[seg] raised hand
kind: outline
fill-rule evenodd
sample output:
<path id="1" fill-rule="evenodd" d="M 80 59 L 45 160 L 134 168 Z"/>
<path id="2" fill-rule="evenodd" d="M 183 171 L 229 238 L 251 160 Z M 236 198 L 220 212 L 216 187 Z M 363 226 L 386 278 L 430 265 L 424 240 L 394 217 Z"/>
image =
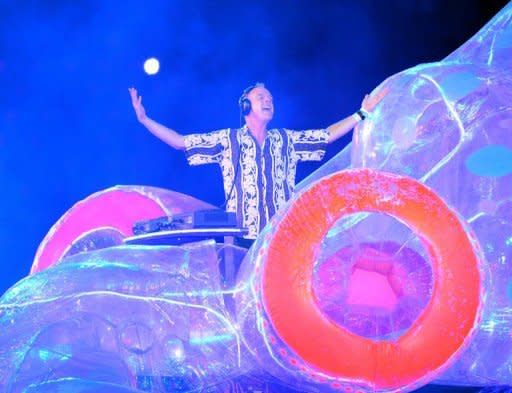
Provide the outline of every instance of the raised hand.
<path id="1" fill-rule="evenodd" d="M 377 92 L 377 93 L 369 95 L 367 94 L 363 100 L 361 107 L 364 111 L 369 112 L 371 112 L 378 104 L 388 93 L 390 89 L 386 87 Z"/>
<path id="2" fill-rule="evenodd" d="M 128 89 L 128 90 L 131 97 L 132 104 L 136 114 L 138 120 L 141 122 L 146 119 L 146 113 L 144 108 L 142 105 L 141 100 L 142 102 L 142 97 L 138 95 L 137 90 L 132 87 Z"/>

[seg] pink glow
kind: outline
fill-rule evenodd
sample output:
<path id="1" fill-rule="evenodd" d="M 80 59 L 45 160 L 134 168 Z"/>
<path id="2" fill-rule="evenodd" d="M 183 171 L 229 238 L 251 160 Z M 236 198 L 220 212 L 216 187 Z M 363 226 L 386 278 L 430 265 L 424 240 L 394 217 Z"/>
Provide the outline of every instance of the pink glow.
<path id="1" fill-rule="evenodd" d="M 83 234 L 96 228 L 107 227 L 116 229 L 126 237 L 132 235 L 132 226 L 136 221 L 166 215 L 165 211 L 158 202 L 134 190 L 111 189 L 94 194 L 72 207 L 55 225 L 40 245 L 30 273 L 41 271 L 55 263 L 60 259 L 68 247 Z"/>
<path id="2" fill-rule="evenodd" d="M 355 268 L 350 276 L 348 289 L 347 304 L 377 307 L 384 309 L 391 312 L 397 304 L 397 296 L 391 287 L 387 277 L 381 273 Z"/>

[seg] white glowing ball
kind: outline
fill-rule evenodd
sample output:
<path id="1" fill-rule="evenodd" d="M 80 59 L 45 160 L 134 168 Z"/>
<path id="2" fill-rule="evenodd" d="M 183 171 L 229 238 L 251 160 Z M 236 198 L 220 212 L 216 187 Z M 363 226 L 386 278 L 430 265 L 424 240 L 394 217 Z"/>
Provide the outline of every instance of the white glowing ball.
<path id="1" fill-rule="evenodd" d="M 149 75 L 155 75 L 159 70 L 160 66 L 159 61 L 155 58 L 148 58 L 144 63 L 144 68 L 145 72 Z"/>

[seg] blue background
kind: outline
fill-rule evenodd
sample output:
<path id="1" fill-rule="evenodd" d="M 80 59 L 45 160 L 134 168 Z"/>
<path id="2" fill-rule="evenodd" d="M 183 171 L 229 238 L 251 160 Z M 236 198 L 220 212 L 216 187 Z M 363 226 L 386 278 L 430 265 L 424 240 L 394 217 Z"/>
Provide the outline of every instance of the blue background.
<path id="1" fill-rule="evenodd" d="M 341 1 L 301 0 L 267 1 L 98 1 L 86 0 L 0 1 L 0 238 L 0 294 L 28 273 L 37 247 L 51 226 L 76 202 L 95 192 L 118 184 L 158 186 L 185 193 L 220 206 L 223 200 L 220 171 L 217 166 L 188 167 L 182 153 L 174 151 L 149 133 L 136 121 L 126 88 L 133 86 L 138 88 L 149 116 L 185 134 L 239 125 L 238 98 L 242 90 L 256 81 L 263 81 L 274 95 L 276 111 L 272 126 L 301 129 L 325 127 L 358 109 L 363 96 L 388 76 L 421 63 L 441 60 L 466 41 L 505 5 L 506 1 L 378 0 Z M 145 75 L 142 67 L 144 60 L 154 55 L 161 61 L 161 72 L 154 76 Z M 327 159 L 333 156 L 350 140 L 350 136 L 328 147 Z M 298 181 L 319 166 L 315 163 L 299 166 Z"/>

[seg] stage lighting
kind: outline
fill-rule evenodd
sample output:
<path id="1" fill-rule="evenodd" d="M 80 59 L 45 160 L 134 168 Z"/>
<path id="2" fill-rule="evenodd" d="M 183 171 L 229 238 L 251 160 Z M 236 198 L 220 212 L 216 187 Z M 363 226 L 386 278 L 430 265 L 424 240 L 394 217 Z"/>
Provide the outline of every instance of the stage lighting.
<path id="1" fill-rule="evenodd" d="M 155 58 L 148 58 L 144 63 L 144 68 L 145 72 L 149 75 L 154 75 L 158 73 L 160 66 L 159 61 Z"/>

